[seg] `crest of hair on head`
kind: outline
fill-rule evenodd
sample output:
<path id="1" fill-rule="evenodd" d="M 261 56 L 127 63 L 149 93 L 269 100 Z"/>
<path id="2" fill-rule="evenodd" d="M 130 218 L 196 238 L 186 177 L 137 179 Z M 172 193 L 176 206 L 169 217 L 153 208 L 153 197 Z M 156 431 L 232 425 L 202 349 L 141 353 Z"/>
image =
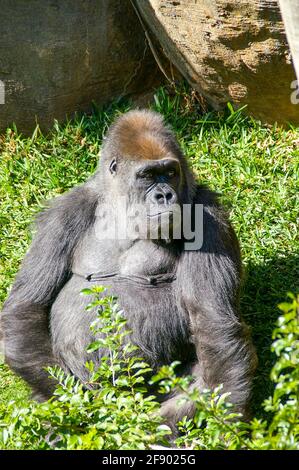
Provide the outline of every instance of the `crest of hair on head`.
<path id="1" fill-rule="evenodd" d="M 121 157 L 133 159 L 149 160 L 165 158 L 169 152 L 167 145 L 167 137 L 169 137 L 169 131 L 164 124 L 162 116 L 151 111 L 145 110 L 134 110 L 125 114 L 118 118 L 113 127 L 113 133 L 117 136 L 119 152 Z"/>

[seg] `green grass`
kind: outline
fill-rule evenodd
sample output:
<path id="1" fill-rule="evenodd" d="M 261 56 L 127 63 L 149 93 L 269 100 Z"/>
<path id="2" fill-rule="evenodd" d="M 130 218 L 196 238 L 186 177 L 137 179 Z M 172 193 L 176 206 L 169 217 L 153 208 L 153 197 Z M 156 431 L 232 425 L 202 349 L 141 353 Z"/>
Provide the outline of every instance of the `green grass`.
<path id="1" fill-rule="evenodd" d="M 161 89 L 156 96 L 155 109 L 163 113 L 167 121 L 173 126 L 182 147 L 199 180 L 220 193 L 225 204 L 230 208 L 232 220 L 240 241 L 244 260 L 245 274 L 242 298 L 242 314 L 251 327 L 259 358 L 259 366 L 256 377 L 253 401 L 253 411 L 259 413 L 261 403 L 271 392 L 269 374 L 273 361 L 270 349 L 272 331 L 279 313 L 276 305 L 284 299 L 287 291 L 298 291 L 299 267 L 298 215 L 299 209 L 298 187 L 299 177 L 299 128 L 285 129 L 264 127 L 230 108 L 223 114 L 212 113 L 201 114 L 196 104 L 183 91 L 171 97 Z M 37 129 L 32 138 L 23 138 L 13 128 L 0 138 L 1 161 L 0 166 L 1 234 L 0 301 L 3 302 L 31 239 L 30 222 L 45 200 L 63 192 L 84 181 L 96 168 L 103 135 L 114 116 L 130 107 L 126 104 L 110 106 L 106 111 L 96 110 L 92 116 L 81 116 L 63 126 L 55 125 L 51 134 L 45 138 Z M 0 403 L 15 398 L 23 401 L 28 395 L 27 388 L 2 365 L 0 369 Z"/>

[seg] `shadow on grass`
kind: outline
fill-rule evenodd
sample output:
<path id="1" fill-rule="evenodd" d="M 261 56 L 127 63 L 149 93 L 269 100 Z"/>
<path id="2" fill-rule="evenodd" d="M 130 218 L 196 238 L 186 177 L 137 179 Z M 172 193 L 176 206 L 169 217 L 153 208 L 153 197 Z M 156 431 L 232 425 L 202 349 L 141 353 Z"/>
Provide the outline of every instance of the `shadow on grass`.
<path id="1" fill-rule="evenodd" d="M 297 293 L 299 290 L 299 256 L 289 256 L 270 259 L 261 264 L 257 265 L 249 263 L 245 268 L 245 277 L 241 301 L 241 311 L 246 322 L 252 329 L 253 342 L 257 350 L 259 363 L 254 382 L 252 401 L 252 411 L 253 415 L 264 415 L 261 406 L 263 401 L 272 394 L 273 388 L 273 384 L 270 380 L 270 372 L 275 360 L 275 356 L 271 351 L 272 337 L 272 333 L 276 325 L 277 319 L 281 313 L 277 305 L 285 300 L 287 292 Z"/>

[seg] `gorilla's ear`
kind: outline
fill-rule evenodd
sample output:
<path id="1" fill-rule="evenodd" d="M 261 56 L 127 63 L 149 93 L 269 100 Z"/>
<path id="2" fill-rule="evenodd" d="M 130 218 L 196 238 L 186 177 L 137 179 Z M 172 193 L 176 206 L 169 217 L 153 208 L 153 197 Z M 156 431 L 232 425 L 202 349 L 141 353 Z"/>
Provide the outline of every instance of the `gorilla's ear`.
<path id="1" fill-rule="evenodd" d="M 115 159 L 113 159 L 110 164 L 109 169 L 109 170 L 112 175 L 116 174 L 117 167 L 117 163 Z"/>

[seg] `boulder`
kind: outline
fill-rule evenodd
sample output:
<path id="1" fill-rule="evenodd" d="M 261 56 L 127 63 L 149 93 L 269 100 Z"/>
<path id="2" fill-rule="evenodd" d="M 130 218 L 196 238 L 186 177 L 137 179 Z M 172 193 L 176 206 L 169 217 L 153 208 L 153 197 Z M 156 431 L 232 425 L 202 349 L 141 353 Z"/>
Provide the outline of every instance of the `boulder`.
<path id="1" fill-rule="evenodd" d="M 247 113 L 265 122 L 272 123 L 299 122 L 299 104 L 292 103 L 290 96 L 294 96 L 295 75 L 277 0 L 178 0 L 174 1 L 164 0 L 134 0 L 139 11 L 151 32 L 159 41 L 169 59 L 194 88 L 216 109 L 222 109 L 229 100 L 238 107 L 247 105 Z"/>
<path id="2" fill-rule="evenodd" d="M 37 121 L 44 130 L 51 128 L 54 118 L 62 120 L 73 115 L 75 111 L 90 111 L 93 102 L 100 104 L 125 95 L 138 94 L 161 82 L 160 72 L 145 39 L 145 35 L 138 18 L 129 0 L 42 0 L 1 0 L 0 82 L 0 128 L 3 129 L 15 122 L 19 130 L 28 133 L 33 130 Z"/>

